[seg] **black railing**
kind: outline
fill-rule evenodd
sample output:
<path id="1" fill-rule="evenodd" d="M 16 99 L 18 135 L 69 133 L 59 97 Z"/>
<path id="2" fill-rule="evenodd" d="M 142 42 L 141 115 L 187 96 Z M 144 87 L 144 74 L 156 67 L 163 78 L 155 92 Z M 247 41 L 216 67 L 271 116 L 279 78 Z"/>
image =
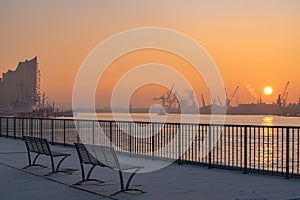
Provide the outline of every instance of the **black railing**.
<path id="1" fill-rule="evenodd" d="M 26 135 L 42 137 L 55 144 L 72 145 L 76 142 L 81 142 L 93 144 L 102 144 L 110 145 L 110 141 L 115 145 L 118 151 L 129 153 L 133 155 L 149 157 L 159 159 L 165 159 L 180 163 L 188 163 L 206 166 L 209 168 L 217 168 L 239 170 L 245 173 L 251 172 L 283 176 L 288 177 L 300 178 L 300 127 L 270 126 L 232 125 L 189 124 L 169 123 L 161 123 L 114 121 L 102 121 L 58 119 L 24 118 L 0 117 L 0 136 L 19 138 Z"/>

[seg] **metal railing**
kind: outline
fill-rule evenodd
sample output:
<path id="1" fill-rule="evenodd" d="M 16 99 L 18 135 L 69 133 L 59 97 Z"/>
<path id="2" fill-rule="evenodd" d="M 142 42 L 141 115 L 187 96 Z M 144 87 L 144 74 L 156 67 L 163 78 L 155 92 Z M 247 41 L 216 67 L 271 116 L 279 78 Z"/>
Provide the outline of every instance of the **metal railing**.
<path id="1" fill-rule="evenodd" d="M 55 144 L 72 145 L 76 142 L 80 142 L 94 144 L 102 144 L 110 145 L 109 142 L 113 143 L 116 147 L 118 151 L 129 153 L 137 156 L 144 156 L 159 159 L 165 159 L 180 163 L 186 163 L 206 166 L 209 168 L 217 168 L 237 170 L 247 173 L 259 173 L 284 176 L 287 178 L 300 178 L 300 127 L 282 126 L 225 125 L 197 124 L 161 123 L 114 121 L 102 121 L 59 119 L 26 118 L 8 117 L 0 117 L 0 136 L 19 138 L 26 135 L 42 137 Z"/>

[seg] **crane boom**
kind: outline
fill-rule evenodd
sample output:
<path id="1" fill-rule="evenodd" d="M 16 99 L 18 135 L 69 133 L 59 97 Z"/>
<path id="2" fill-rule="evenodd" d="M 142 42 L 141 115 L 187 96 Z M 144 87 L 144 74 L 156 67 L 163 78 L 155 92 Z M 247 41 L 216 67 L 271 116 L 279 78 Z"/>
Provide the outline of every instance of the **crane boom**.
<path id="1" fill-rule="evenodd" d="M 170 98 L 171 95 L 174 87 L 174 83 L 172 83 L 171 88 L 168 93 L 167 98 L 166 96 L 167 99 Z"/>
<path id="2" fill-rule="evenodd" d="M 239 88 L 239 86 L 237 86 L 232 95 L 230 99 L 230 100 L 233 99 L 237 92 Z"/>
<path id="3" fill-rule="evenodd" d="M 205 107 L 206 106 L 203 94 L 201 94 L 202 102 L 202 106 Z"/>
<path id="4" fill-rule="evenodd" d="M 226 97 L 226 105 L 229 106 L 230 106 L 230 103 L 231 101 L 235 96 L 239 88 L 239 86 L 237 86 L 234 91 L 230 98 L 227 97 L 227 92 L 225 87 Z"/>
<path id="5" fill-rule="evenodd" d="M 282 94 L 281 95 L 282 100 L 286 99 L 287 95 L 287 90 L 289 85 L 289 81 L 288 81 L 284 89 Z"/>
<path id="6" fill-rule="evenodd" d="M 219 100 L 219 105 L 222 106 L 223 105 L 221 99 L 220 100 L 219 96 L 217 96 L 218 102 Z"/>

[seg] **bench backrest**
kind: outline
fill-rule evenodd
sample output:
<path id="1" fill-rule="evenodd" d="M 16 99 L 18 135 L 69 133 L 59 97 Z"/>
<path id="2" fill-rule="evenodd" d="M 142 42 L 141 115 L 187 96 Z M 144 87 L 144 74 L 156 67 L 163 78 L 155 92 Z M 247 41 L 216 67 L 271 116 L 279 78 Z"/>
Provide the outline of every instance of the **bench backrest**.
<path id="1" fill-rule="evenodd" d="M 79 143 L 75 143 L 75 146 L 77 150 L 79 156 L 82 162 L 86 164 L 96 164 L 107 167 L 116 169 L 120 169 L 120 165 L 117 156 L 113 147 L 102 146 L 98 145 L 92 145 Z"/>
<path id="2" fill-rule="evenodd" d="M 37 153 L 48 155 L 51 155 L 51 153 L 49 145 L 46 139 L 42 138 L 26 136 L 24 136 L 25 143 L 28 151 L 32 152 Z"/>
<path id="3" fill-rule="evenodd" d="M 87 150 L 86 146 L 84 144 L 80 143 L 75 143 L 75 147 L 77 151 L 80 161 L 84 163 L 84 164 L 101 165 L 103 164 L 101 163 L 96 159 L 94 155 L 91 154 L 89 150 Z"/>

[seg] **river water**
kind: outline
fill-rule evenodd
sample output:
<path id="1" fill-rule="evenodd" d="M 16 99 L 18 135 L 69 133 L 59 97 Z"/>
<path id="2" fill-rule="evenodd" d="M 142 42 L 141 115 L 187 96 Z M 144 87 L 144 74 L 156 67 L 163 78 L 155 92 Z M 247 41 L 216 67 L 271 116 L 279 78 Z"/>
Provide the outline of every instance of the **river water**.
<path id="1" fill-rule="evenodd" d="M 177 114 L 157 115 L 156 113 L 131 113 L 129 117 L 126 113 L 97 113 L 98 120 L 106 120 L 127 121 L 158 122 L 178 122 L 191 123 L 195 123 L 199 122 L 200 124 L 219 123 L 229 124 L 236 125 L 255 125 L 278 126 L 300 126 L 300 117 L 271 116 L 257 115 L 226 115 L 224 121 L 217 116 L 217 121 L 211 121 L 211 115 L 207 115 L 203 114 L 199 115 L 191 114 L 185 114 L 181 115 Z M 89 119 L 91 115 L 87 113 L 79 115 L 84 119 Z"/>

